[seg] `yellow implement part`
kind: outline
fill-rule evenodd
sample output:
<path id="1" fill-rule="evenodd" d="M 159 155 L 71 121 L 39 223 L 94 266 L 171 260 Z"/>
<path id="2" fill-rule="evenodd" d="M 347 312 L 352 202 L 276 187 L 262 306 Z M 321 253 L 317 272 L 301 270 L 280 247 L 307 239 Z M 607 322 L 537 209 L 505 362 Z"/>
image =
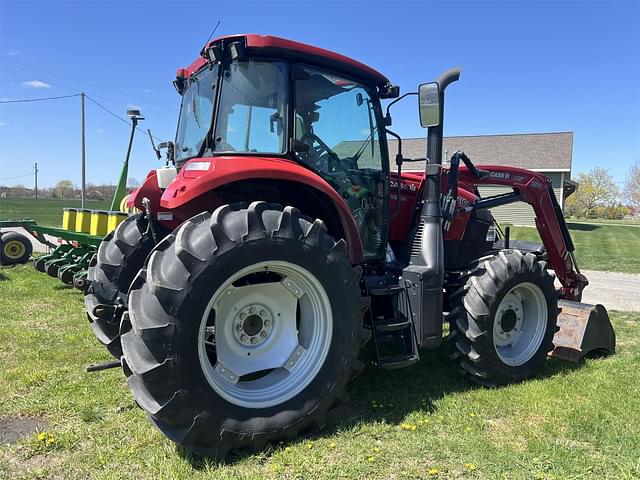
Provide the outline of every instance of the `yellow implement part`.
<path id="1" fill-rule="evenodd" d="M 64 230 L 73 231 L 75 228 L 77 212 L 77 208 L 63 208 L 63 220 L 62 227 Z"/>
<path id="2" fill-rule="evenodd" d="M 88 233 L 90 232 L 91 216 L 91 210 L 87 209 L 78 209 L 76 214 L 75 231 L 77 232 Z"/>
<path id="3" fill-rule="evenodd" d="M 117 226 L 128 217 L 128 213 L 117 211 L 109 211 L 108 214 L 108 224 L 107 231 L 110 232 L 116 229 Z"/>
<path id="4" fill-rule="evenodd" d="M 90 230 L 90 235 L 103 236 L 108 232 L 108 224 L 109 212 L 100 210 L 94 210 L 91 215 Z"/>

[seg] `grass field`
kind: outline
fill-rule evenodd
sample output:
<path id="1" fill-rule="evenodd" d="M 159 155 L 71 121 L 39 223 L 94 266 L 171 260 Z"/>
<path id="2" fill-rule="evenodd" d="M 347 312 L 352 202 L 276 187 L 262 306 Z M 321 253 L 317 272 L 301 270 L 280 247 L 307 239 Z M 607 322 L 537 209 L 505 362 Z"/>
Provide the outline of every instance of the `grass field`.
<path id="1" fill-rule="evenodd" d="M 0 220 L 4 220 L 18 218 L 28 218 L 36 220 L 39 224 L 56 227 L 60 227 L 62 223 L 62 212 L 64 207 L 76 208 L 80 208 L 80 201 L 72 199 L 30 199 L 0 198 Z M 100 210 L 109 209 L 111 201 L 86 201 L 86 208 Z"/>
<path id="2" fill-rule="evenodd" d="M 0 269 L 0 427 L 11 420 L 39 422 L 39 429 L 14 443 L 0 445 L 0 478 L 22 479 L 45 478 L 82 479 L 280 478 L 427 479 L 463 478 L 490 479 L 628 479 L 640 477 L 640 385 L 637 380 L 640 361 L 640 315 L 616 312 L 612 315 L 618 338 L 619 354 L 606 359 L 590 360 L 579 366 L 550 360 L 539 378 L 518 385 L 492 390 L 478 388 L 461 379 L 443 351 L 425 351 L 421 363 L 408 369 L 393 371 L 368 370 L 350 386 L 351 401 L 334 414 L 326 430 L 291 443 L 274 445 L 258 454 L 238 454 L 224 464 L 192 457 L 179 450 L 150 425 L 130 397 L 122 371 L 115 370 L 86 374 L 85 365 L 110 359 L 93 337 L 85 317 L 80 293 L 27 266 Z"/>
<path id="3" fill-rule="evenodd" d="M 618 222 L 634 222 L 632 221 L 609 221 L 613 226 L 599 225 L 574 221 L 568 223 L 576 248 L 577 259 L 581 268 L 595 270 L 603 270 L 633 273 L 640 273 L 640 227 L 635 226 L 631 223 L 627 225 Z M 45 225 L 61 226 L 63 207 L 79 207 L 79 201 L 50 199 L 36 201 L 32 199 L 0 199 L 0 220 L 19 217 L 32 218 Z M 539 240 L 536 229 L 524 227 L 512 227 L 512 239 Z M 96 209 L 109 209 L 109 202 L 93 202 L 88 202 L 87 208 Z"/>
<path id="4" fill-rule="evenodd" d="M 569 229 L 576 248 L 576 255 L 579 266 L 584 269 L 634 273 L 640 273 L 640 228 L 633 226 L 612 225 L 608 226 L 585 223 L 568 222 Z M 516 239 L 540 241 L 536 228 L 522 227 L 511 227 L 511 238 Z"/>

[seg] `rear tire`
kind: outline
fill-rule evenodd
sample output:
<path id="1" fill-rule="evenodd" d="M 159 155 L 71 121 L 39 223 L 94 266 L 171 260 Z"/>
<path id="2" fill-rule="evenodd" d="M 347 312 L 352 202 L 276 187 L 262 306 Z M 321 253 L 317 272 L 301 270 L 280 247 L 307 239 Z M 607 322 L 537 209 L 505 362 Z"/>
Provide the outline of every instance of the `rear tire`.
<path id="1" fill-rule="evenodd" d="M 5 265 L 19 264 L 27 262 L 32 253 L 33 247 L 31 241 L 26 236 L 14 231 L 3 233 L 0 241 L 1 247 L 0 254 L 1 260 L 0 264 Z"/>
<path id="2" fill-rule="evenodd" d="M 247 208 L 224 206 L 192 218 L 158 244 L 130 288 L 129 308 L 122 321 L 123 367 L 136 403 L 147 411 L 152 422 L 171 440 L 196 454 L 224 458 L 230 450 L 247 447 L 261 450 L 268 442 L 294 438 L 305 429 L 324 426 L 330 407 L 346 398 L 345 385 L 363 366 L 356 356 L 367 337 L 362 318 L 369 303 L 359 288 L 360 270 L 349 265 L 345 242 L 330 238 L 321 220 L 308 221 L 297 209 L 255 202 Z"/>
<path id="3" fill-rule="evenodd" d="M 487 386 L 497 386 L 520 381 L 533 376 L 543 365 L 547 355 L 553 348 L 552 340 L 555 333 L 558 310 L 553 276 L 547 271 L 546 262 L 540 261 L 531 253 L 524 254 L 518 250 L 504 250 L 493 256 L 485 257 L 468 273 L 464 286 L 452 295 L 452 326 L 458 333 L 454 335 L 457 358 L 462 369 L 474 382 Z"/>
<path id="4" fill-rule="evenodd" d="M 148 229 L 148 222 L 141 213 L 127 218 L 113 231 L 104 238 L 88 270 L 87 277 L 89 284 L 84 299 L 88 319 L 97 338 L 115 358 L 120 358 L 122 351 L 120 340 L 119 329 L 122 313 L 126 308 L 129 288 L 135 276 L 143 265 L 146 258 L 154 246 L 154 241 Z"/>

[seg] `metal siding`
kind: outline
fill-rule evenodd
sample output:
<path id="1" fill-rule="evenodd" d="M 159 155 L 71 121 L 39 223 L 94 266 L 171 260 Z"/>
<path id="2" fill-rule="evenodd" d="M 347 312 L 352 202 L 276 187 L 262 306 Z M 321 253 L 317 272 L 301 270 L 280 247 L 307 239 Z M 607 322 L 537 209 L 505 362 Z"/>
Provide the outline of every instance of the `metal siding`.
<path id="1" fill-rule="evenodd" d="M 535 226 L 535 215 L 533 209 L 528 203 L 520 202 L 514 203 L 490 209 L 499 224 L 509 224 L 521 226 Z M 482 197 L 497 195 L 511 192 L 512 188 L 500 186 L 479 186 L 479 190 Z M 551 179 L 554 192 L 559 202 L 562 190 L 560 185 L 561 177 L 561 173 L 546 173 L 545 175 Z"/>

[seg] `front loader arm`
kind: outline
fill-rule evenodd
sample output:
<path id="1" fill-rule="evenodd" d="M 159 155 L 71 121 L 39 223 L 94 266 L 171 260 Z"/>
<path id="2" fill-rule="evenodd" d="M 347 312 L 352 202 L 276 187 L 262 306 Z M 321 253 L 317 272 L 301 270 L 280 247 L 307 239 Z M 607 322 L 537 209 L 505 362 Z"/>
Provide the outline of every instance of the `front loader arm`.
<path id="1" fill-rule="evenodd" d="M 481 175 L 477 175 L 466 167 L 460 167 L 458 173 L 458 179 L 460 187 L 474 191 L 477 185 L 499 185 L 512 187 L 517 195 L 513 195 L 507 200 L 512 201 L 523 201 L 531 205 L 536 215 L 536 227 L 547 252 L 549 263 L 562 285 L 561 297 L 568 300 L 580 301 L 583 289 L 589 284 L 585 276 L 580 273 L 574 254 L 574 246 L 561 209 L 558 203 L 548 178 L 538 173 L 514 167 L 494 166 L 478 166 Z M 465 210 L 488 208 L 492 204 L 486 199 L 480 199 L 475 203 L 465 208 Z"/>

